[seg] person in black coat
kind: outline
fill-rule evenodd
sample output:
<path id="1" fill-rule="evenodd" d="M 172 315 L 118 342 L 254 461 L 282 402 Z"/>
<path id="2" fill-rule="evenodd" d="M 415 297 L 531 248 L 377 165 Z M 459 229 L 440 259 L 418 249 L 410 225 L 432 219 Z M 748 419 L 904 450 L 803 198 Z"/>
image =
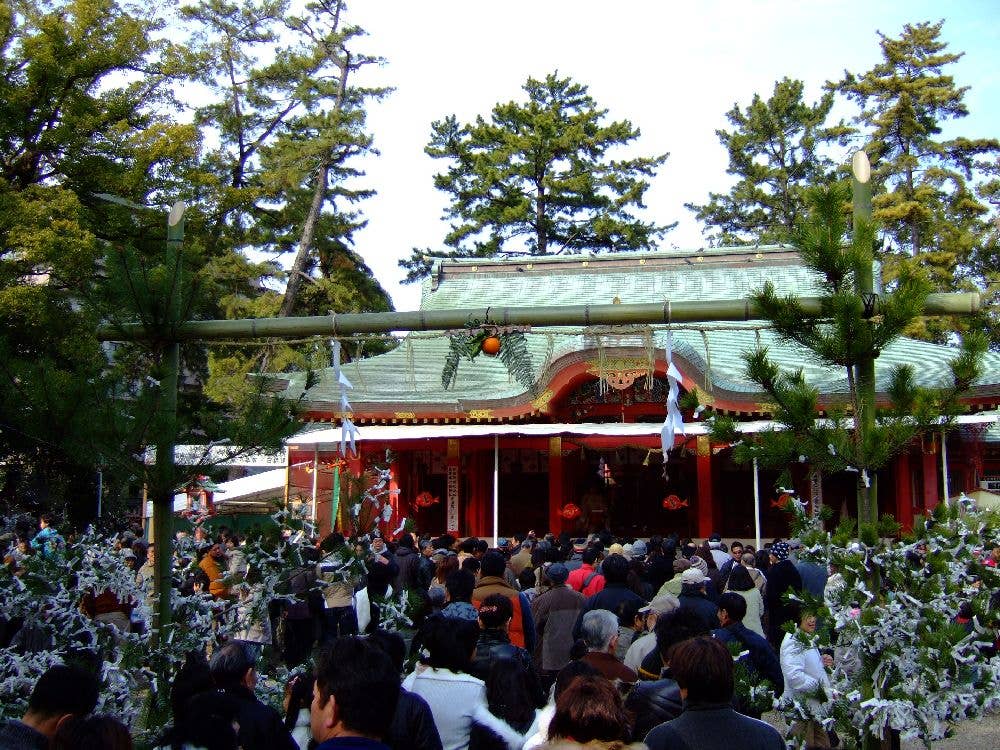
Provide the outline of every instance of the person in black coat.
<path id="1" fill-rule="evenodd" d="M 787 543 L 779 542 L 773 544 L 770 549 L 770 564 L 765 573 L 767 584 L 765 595 L 765 605 L 768 615 L 768 639 L 774 649 L 779 649 L 784 633 L 782 626 L 787 622 L 796 620 L 796 609 L 794 603 L 785 602 L 785 595 L 791 592 L 800 593 L 803 587 L 802 580 L 798 571 L 789 559 L 789 547 Z"/>
<path id="2" fill-rule="evenodd" d="M 718 625 L 717 613 L 717 607 L 708 597 L 706 593 L 706 585 L 709 579 L 701 573 L 698 568 L 692 567 L 683 572 L 681 579 L 681 593 L 678 599 L 682 608 L 691 610 L 699 616 L 704 624 L 706 631 Z"/>
<path id="3" fill-rule="evenodd" d="M 661 724 L 650 731 L 644 741 L 649 750 L 673 750 L 677 748 L 710 748 L 731 747 L 735 744 L 742 750 L 784 750 L 785 744 L 779 732 L 766 723 L 737 713 L 732 707 L 734 688 L 734 668 L 732 658 L 727 648 L 718 640 L 710 636 L 699 636 L 676 645 L 670 653 L 671 670 L 684 700 L 684 711 L 679 717 Z"/>
<path id="4" fill-rule="evenodd" d="M 678 609 L 660 616 L 654 628 L 657 646 L 644 662 L 640 671 L 640 678 L 655 672 L 656 678 L 639 680 L 630 691 L 625 700 L 625 708 L 634 717 L 633 738 L 645 737 L 651 729 L 661 723 L 675 718 L 681 714 L 683 707 L 680 689 L 669 668 L 670 653 L 675 645 L 706 632 L 700 617 L 689 610 Z"/>
<path id="5" fill-rule="evenodd" d="M 430 707 L 421 696 L 401 688 L 393 719 L 382 741 L 393 750 L 442 750 L 442 743 Z M 407 645 L 400 634 L 383 630 L 377 630 L 367 636 L 373 643 L 387 653 L 397 670 L 402 673 Z"/>
<path id="6" fill-rule="evenodd" d="M 253 691 L 257 680 L 255 660 L 244 643 L 230 642 L 215 652 L 210 663 L 211 676 L 216 687 L 233 702 L 240 746 L 245 750 L 299 750 L 284 724 L 283 717 L 274 709 L 258 700 Z"/>
<path id="7" fill-rule="evenodd" d="M 605 587 L 600 591 L 587 599 L 578 616 L 573 632 L 574 639 L 579 640 L 582 636 L 582 623 L 584 615 L 591 610 L 602 609 L 612 612 L 617 612 L 622 603 L 626 601 L 637 602 L 640 608 L 647 603 L 628 587 L 629 563 L 622 555 L 612 554 L 603 561 L 601 569 L 605 579 Z"/>
<path id="8" fill-rule="evenodd" d="M 733 642 L 740 644 L 740 649 L 748 652 L 747 657 L 741 657 L 748 669 L 751 679 L 755 683 L 761 678 L 768 680 L 771 684 L 777 697 L 783 694 L 784 682 L 779 659 L 777 655 L 766 639 L 743 625 L 742 621 L 746 613 L 746 600 L 737 593 L 730 592 L 720 596 L 718 615 L 720 626 L 712 631 L 712 635 L 725 644 Z M 756 718 L 761 717 L 740 708 L 741 712 Z"/>

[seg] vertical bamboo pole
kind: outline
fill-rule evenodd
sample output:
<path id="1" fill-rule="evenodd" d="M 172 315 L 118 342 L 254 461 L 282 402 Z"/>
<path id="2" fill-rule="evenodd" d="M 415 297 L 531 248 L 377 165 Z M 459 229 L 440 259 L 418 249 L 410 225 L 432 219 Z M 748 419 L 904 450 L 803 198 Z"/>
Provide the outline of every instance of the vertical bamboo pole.
<path id="1" fill-rule="evenodd" d="M 856 365 L 856 386 L 858 393 L 858 414 L 854 415 L 858 422 L 860 439 L 863 444 L 874 428 L 875 420 L 875 357 L 864 357 Z M 857 235 L 860 225 L 870 223 L 872 214 L 872 196 L 870 163 L 864 151 L 857 151 L 852 158 L 852 180 L 853 232 Z M 877 478 L 873 472 L 858 475 L 858 523 L 874 523 L 877 519 Z M 857 281 L 857 292 L 863 296 L 874 294 L 873 259 L 862 264 Z M 863 480 L 863 476 L 868 478 L 867 485 Z"/>
<path id="2" fill-rule="evenodd" d="M 158 408 L 159 426 L 155 469 L 155 490 L 153 494 L 153 509 L 155 557 L 154 562 L 154 584 L 156 596 L 156 618 L 157 638 L 162 637 L 164 629 L 172 623 L 171 580 L 173 517 L 173 502 L 175 478 L 174 452 L 176 433 L 177 395 L 180 357 L 179 342 L 175 341 L 166 345 L 163 354 Z M 167 265 L 173 272 L 176 282 L 173 287 L 169 308 L 173 323 L 179 323 L 179 283 L 181 270 L 185 204 L 177 201 L 170 212 L 167 221 Z"/>

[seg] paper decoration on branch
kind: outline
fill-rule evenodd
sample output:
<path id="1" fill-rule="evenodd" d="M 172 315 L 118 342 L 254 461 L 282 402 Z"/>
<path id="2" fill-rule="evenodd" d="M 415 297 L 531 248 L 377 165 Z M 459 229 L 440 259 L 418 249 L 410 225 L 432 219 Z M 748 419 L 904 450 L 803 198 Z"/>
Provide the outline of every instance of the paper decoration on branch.
<path id="1" fill-rule="evenodd" d="M 674 511 L 682 508 L 689 507 L 689 502 L 686 500 L 682 500 L 675 494 L 671 494 L 663 499 L 662 504 L 666 510 Z"/>
<path id="2" fill-rule="evenodd" d="M 678 403 L 679 391 L 679 386 L 682 376 L 674 364 L 672 357 L 672 332 L 668 330 L 665 352 L 667 365 L 667 377 L 669 385 L 666 407 L 666 416 L 661 431 L 661 445 L 663 453 L 664 475 L 666 475 L 666 465 L 669 459 L 669 452 L 673 447 L 676 434 L 684 435 L 685 431 L 682 414 Z"/>
<path id="3" fill-rule="evenodd" d="M 341 342 L 332 339 L 331 344 L 331 353 L 334 376 L 338 384 L 340 395 L 341 425 L 341 436 L 339 452 L 342 456 L 347 455 L 347 447 L 349 443 L 351 453 L 357 455 L 356 441 L 358 430 L 351 418 L 352 408 L 347 398 L 347 391 L 354 387 L 341 370 Z"/>

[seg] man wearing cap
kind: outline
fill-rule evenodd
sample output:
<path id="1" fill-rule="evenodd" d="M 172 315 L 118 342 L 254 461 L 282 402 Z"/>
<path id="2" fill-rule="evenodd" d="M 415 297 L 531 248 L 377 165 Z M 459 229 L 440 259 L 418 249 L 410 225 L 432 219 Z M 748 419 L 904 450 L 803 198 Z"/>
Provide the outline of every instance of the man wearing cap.
<path id="1" fill-rule="evenodd" d="M 716 532 L 711 535 L 708 540 L 708 546 L 714 560 L 716 568 L 720 569 L 726 562 L 729 558 L 728 554 L 723 550 L 722 538 L 720 534 Z"/>
<path id="2" fill-rule="evenodd" d="M 628 649 L 623 661 L 626 666 L 637 672 L 645 658 L 656 649 L 657 643 L 654 628 L 660 616 L 679 608 L 680 604 L 676 596 L 672 594 L 657 595 L 648 605 L 639 609 L 639 615 L 644 618 L 644 633 L 633 640 Z"/>
<path id="3" fill-rule="evenodd" d="M 575 539 L 572 543 L 572 554 L 565 562 L 567 569 L 571 572 L 581 567 L 583 563 L 582 558 L 583 553 L 587 550 L 588 545 L 586 539 Z"/>
<path id="4" fill-rule="evenodd" d="M 541 644 L 541 659 L 538 667 L 546 685 L 550 684 L 556 674 L 570 661 L 570 650 L 573 643 L 573 628 L 586 599 L 582 595 L 565 585 L 570 572 L 562 562 L 555 562 L 544 569 L 543 576 L 551 582 L 552 587 L 539 594 L 531 603 L 537 634 Z"/>
<path id="5" fill-rule="evenodd" d="M 801 593 L 802 589 L 802 580 L 794 565 L 789 559 L 789 545 L 784 542 L 776 542 L 770 546 L 770 566 L 765 573 L 767 581 L 765 597 L 765 605 L 768 615 L 768 625 L 767 629 L 768 639 L 774 649 L 779 649 L 784 635 L 783 626 L 786 622 L 796 620 L 795 604 L 784 602 L 785 594 L 789 592 Z"/>
<path id="6" fill-rule="evenodd" d="M 680 603 L 680 608 L 692 611 L 700 617 L 708 630 L 717 627 L 718 622 L 716 605 L 707 597 L 705 585 L 710 579 L 697 568 L 691 567 L 681 575 L 682 590 L 678 599 Z"/>
<path id="7" fill-rule="evenodd" d="M 667 595 L 679 596 L 682 589 L 682 574 L 692 567 L 690 561 L 684 558 L 678 558 L 673 561 L 673 566 L 674 576 L 663 584 L 657 593 L 656 597 Z"/>

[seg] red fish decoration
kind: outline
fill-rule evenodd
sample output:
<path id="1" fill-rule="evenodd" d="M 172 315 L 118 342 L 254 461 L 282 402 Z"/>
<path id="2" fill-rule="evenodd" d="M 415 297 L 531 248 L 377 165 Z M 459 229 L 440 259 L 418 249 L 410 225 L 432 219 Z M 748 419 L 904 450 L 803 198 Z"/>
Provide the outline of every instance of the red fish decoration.
<path id="1" fill-rule="evenodd" d="M 417 495 L 414 499 L 414 505 L 419 508 L 427 508 L 440 502 L 440 498 L 433 496 L 429 492 L 425 491 Z"/>
<path id="2" fill-rule="evenodd" d="M 558 513 L 558 515 L 567 520 L 573 520 L 579 517 L 582 511 L 578 506 L 572 503 L 566 503 Z"/>
<path id="3" fill-rule="evenodd" d="M 771 507 L 783 509 L 787 507 L 789 502 L 793 500 L 792 494 L 787 493 L 782 493 L 777 499 L 771 501 Z"/>
<path id="4" fill-rule="evenodd" d="M 663 499 L 662 504 L 665 509 L 673 511 L 689 506 L 689 502 L 680 498 L 676 494 L 672 494 Z"/>

